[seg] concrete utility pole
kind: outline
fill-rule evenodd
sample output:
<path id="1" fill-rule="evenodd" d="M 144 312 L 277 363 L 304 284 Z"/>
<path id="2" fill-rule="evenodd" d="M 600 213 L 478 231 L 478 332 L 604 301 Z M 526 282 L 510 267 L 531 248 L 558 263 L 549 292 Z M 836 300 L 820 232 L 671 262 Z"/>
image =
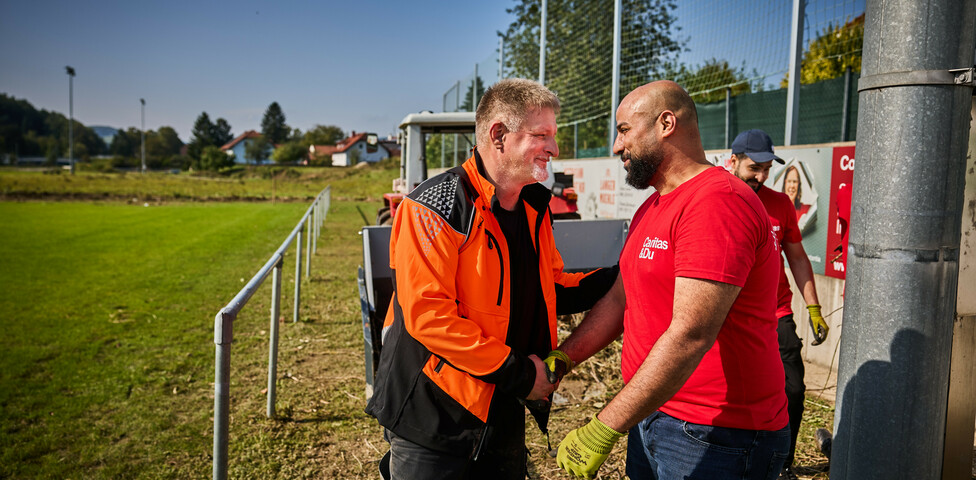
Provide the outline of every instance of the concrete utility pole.
<path id="1" fill-rule="evenodd" d="M 73 155 L 73 79 L 75 75 L 75 71 L 73 67 L 69 66 L 64 67 L 69 77 L 69 123 L 68 127 L 69 131 L 69 143 L 68 141 L 70 172 L 73 176 L 75 172 L 75 167 Z"/>
<path id="2" fill-rule="evenodd" d="M 976 41 L 976 0 L 867 0 L 861 76 L 858 86 L 857 167 L 854 179 L 848 267 L 830 479 L 903 478 L 936 480 L 942 478 L 950 363 L 957 290 L 966 155 L 973 92 L 972 71 Z"/>

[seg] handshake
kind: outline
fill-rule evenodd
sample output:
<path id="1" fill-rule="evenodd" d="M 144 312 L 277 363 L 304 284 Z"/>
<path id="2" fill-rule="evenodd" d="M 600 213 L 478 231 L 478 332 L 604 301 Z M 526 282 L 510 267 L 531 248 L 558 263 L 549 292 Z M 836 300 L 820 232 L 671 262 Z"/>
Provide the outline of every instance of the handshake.
<path id="1" fill-rule="evenodd" d="M 556 388 L 563 377 L 573 368 L 574 364 L 567 354 L 559 350 L 552 350 L 544 360 L 540 360 L 537 356 L 530 356 L 536 368 L 536 379 L 532 390 L 525 400 L 532 402 L 547 402 L 548 398 Z"/>
<path id="2" fill-rule="evenodd" d="M 570 432 L 560 444 L 558 449 L 550 452 L 556 456 L 558 466 L 575 477 L 593 478 L 610 453 L 614 445 L 624 434 L 615 431 L 594 417 L 588 424 Z M 572 369 L 575 363 L 561 350 L 553 350 L 543 361 L 531 356 L 537 368 L 536 384 L 526 403 L 531 408 L 544 409 L 548 412 L 548 398 L 566 373 Z"/>

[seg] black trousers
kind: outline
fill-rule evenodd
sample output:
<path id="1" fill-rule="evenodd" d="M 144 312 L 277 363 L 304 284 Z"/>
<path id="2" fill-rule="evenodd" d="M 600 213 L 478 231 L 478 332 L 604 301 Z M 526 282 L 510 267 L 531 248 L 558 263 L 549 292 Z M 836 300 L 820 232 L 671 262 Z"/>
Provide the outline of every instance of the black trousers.
<path id="1" fill-rule="evenodd" d="M 492 450 L 485 451 L 477 461 L 468 458 L 435 451 L 419 445 L 397 436 L 387 430 L 384 435 L 390 444 L 390 450 L 383 458 L 380 465 L 381 477 L 385 480 L 438 480 L 497 479 L 522 480 L 526 478 L 526 450 L 524 445 L 513 446 L 506 451 Z"/>
<path id="2" fill-rule="evenodd" d="M 791 431 L 791 441 L 789 455 L 783 466 L 791 466 L 794 460 L 797 438 L 804 408 L 805 391 L 804 376 L 805 370 L 801 354 L 802 342 L 796 333 L 796 327 L 793 315 L 791 314 L 779 318 L 777 330 L 780 355 L 784 365 L 785 377 L 785 391 L 788 401 L 788 407 L 789 423 Z"/>
<path id="3" fill-rule="evenodd" d="M 390 450 L 381 462 L 381 474 L 385 480 L 523 480 L 527 477 L 527 452 L 525 444 L 525 408 L 515 397 L 496 393 L 492 400 L 490 426 L 481 451 L 477 459 L 435 451 L 398 436 L 386 429 L 384 437 L 390 444 Z"/>

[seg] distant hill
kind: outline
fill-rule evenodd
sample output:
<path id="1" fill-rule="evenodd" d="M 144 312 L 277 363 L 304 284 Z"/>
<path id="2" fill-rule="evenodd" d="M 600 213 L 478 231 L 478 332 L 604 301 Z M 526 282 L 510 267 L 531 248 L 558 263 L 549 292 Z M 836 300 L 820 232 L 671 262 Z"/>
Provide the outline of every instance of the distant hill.
<path id="1" fill-rule="evenodd" d="M 120 130 L 113 127 L 105 126 L 91 126 L 90 128 L 103 140 L 106 146 L 110 146 L 114 137 L 118 132 Z"/>
<path id="2" fill-rule="evenodd" d="M 45 157 L 51 161 L 66 157 L 68 153 L 69 119 L 62 114 L 54 111 L 38 110 L 27 101 L 0 93 L 0 155 L 9 154 L 17 158 L 26 157 Z M 107 151 L 107 147 L 95 132 L 75 119 L 73 133 L 74 148 L 73 153 L 77 159 L 86 160 L 92 156 L 100 155 Z"/>

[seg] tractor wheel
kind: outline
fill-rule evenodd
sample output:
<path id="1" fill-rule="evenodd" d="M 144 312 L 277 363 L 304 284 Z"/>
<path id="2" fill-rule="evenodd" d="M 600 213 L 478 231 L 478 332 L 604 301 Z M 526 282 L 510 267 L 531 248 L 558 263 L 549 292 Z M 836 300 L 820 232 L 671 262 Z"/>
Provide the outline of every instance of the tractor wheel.
<path id="1" fill-rule="evenodd" d="M 388 225 L 392 224 L 392 218 L 389 206 L 384 206 L 378 210 L 376 218 L 376 225 Z"/>

